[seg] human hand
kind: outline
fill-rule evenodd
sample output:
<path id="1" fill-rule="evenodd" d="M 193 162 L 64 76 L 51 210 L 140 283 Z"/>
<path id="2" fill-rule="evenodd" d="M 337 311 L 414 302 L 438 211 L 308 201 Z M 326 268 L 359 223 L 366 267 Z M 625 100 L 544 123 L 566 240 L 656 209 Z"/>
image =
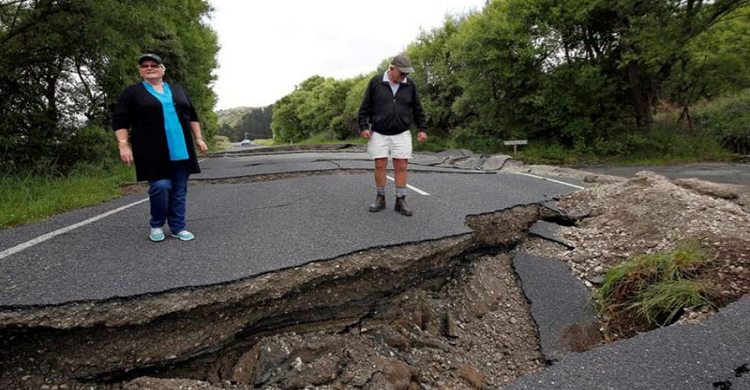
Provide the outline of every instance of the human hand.
<path id="1" fill-rule="evenodd" d="M 133 161 L 133 156 L 132 151 L 129 145 L 128 144 L 124 144 L 119 147 L 119 149 L 121 160 L 129 166 L 130 166 Z"/>
<path id="2" fill-rule="evenodd" d="M 419 131 L 421 132 L 418 132 L 417 137 L 418 142 L 423 143 L 427 140 L 427 133 L 423 131 Z"/>
<path id="3" fill-rule="evenodd" d="M 360 133 L 363 138 L 366 139 L 370 139 L 371 137 L 371 132 L 368 130 L 362 130 Z"/>
<path id="4" fill-rule="evenodd" d="M 206 144 L 202 139 L 198 139 L 197 141 L 196 139 L 196 143 L 199 148 L 201 152 L 201 153 L 205 153 L 208 149 L 207 145 Z"/>

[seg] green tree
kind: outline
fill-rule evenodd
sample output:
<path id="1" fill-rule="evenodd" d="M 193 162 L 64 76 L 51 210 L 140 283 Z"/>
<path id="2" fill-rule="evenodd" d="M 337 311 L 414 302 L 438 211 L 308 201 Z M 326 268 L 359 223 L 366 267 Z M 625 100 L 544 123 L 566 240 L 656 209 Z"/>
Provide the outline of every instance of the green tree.
<path id="1" fill-rule="evenodd" d="M 694 127 L 690 107 L 701 99 L 711 99 L 727 93 L 736 92 L 750 87 L 750 26 L 750 8 L 745 7 L 736 11 L 701 34 L 689 44 L 687 53 L 682 55 L 670 77 L 666 81 L 663 96 L 680 106 L 679 120 L 686 122 L 689 130 L 694 133 Z"/>
<path id="2" fill-rule="evenodd" d="M 96 144 L 112 141 L 109 126 L 110 108 L 126 85 L 138 80 L 135 59 L 143 51 L 161 51 L 168 67 L 167 80 L 184 84 L 203 118 L 203 126 L 208 137 L 216 132 L 216 120 L 212 113 L 215 97 L 210 87 L 218 47 L 215 34 L 204 24 L 211 7 L 204 0 L 171 0 L 155 3 L 144 0 L 122 2 L 114 0 L 21 0 L 0 3 L 0 152 L 4 157 L 0 168 L 9 170 L 19 167 L 37 166 L 65 171 L 77 163 L 82 155 L 92 159 L 104 158 L 88 153 L 91 149 L 108 150 Z"/>
<path id="3" fill-rule="evenodd" d="M 416 42 L 410 45 L 405 52 L 412 61 L 415 71 L 411 76 L 418 86 L 421 100 L 428 120 L 427 126 L 432 130 L 446 135 L 453 128 L 463 123 L 466 118 L 457 115 L 452 106 L 464 91 L 455 76 L 459 70 L 458 65 L 452 56 L 449 43 L 457 32 L 464 18 L 447 17 L 442 26 L 431 31 L 421 33 Z"/>

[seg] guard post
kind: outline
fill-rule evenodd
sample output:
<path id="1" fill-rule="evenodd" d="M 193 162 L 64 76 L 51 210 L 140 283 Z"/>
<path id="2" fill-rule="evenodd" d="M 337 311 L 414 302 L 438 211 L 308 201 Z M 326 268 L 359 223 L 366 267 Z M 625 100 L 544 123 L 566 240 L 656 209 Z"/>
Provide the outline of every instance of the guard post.
<path id="1" fill-rule="evenodd" d="M 504 141 L 504 145 L 508 146 L 509 145 L 513 145 L 514 147 L 514 153 L 513 151 L 514 157 L 517 152 L 517 149 L 518 145 L 527 145 L 529 141 L 525 140 L 510 140 L 508 141 Z"/>

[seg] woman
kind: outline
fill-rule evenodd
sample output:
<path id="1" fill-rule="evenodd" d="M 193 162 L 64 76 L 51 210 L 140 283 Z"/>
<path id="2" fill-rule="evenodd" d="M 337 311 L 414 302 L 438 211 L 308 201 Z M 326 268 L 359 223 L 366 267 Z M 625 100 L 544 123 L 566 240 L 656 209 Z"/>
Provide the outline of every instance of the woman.
<path id="1" fill-rule="evenodd" d="M 186 228 L 186 204 L 188 174 L 200 172 L 193 141 L 203 153 L 208 149 L 202 138 L 198 116 L 192 103 L 182 87 L 163 82 L 165 70 L 161 57 L 154 54 L 143 54 L 138 59 L 138 67 L 142 82 L 126 88 L 120 97 L 113 116 L 113 124 L 122 161 L 128 164 L 135 163 L 137 180 L 150 182 L 149 194 L 151 213 L 149 240 L 156 242 L 165 240 L 163 225 L 167 222 L 172 236 L 186 242 L 195 238 Z"/>

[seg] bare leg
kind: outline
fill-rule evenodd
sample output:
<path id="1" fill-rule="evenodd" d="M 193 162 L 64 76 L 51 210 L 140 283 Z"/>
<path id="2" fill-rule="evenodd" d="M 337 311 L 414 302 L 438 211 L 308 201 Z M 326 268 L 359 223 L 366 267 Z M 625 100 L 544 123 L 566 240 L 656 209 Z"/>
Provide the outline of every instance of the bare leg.
<path id="1" fill-rule="evenodd" d="M 375 161 L 375 173 L 374 171 L 376 187 L 381 187 L 381 188 L 386 186 L 386 176 L 387 158 L 376 158 Z M 395 159 L 394 162 L 395 164 Z"/>
<path id="2" fill-rule="evenodd" d="M 395 182 L 396 187 L 402 187 L 400 188 L 406 187 L 407 183 L 407 175 L 408 159 L 393 159 Z"/>

